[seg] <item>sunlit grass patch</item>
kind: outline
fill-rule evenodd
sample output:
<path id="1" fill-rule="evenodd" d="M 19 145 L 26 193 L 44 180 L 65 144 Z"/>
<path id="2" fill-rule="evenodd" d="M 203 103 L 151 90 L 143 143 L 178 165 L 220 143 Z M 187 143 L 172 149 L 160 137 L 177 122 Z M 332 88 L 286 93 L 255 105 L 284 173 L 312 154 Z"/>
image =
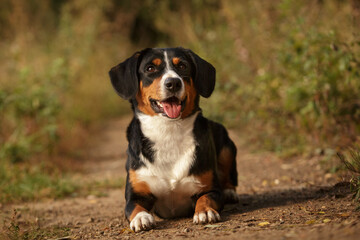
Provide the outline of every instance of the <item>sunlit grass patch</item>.
<path id="1" fill-rule="evenodd" d="M 94 181 L 90 179 L 83 181 L 79 178 L 75 178 L 69 173 L 65 174 L 58 171 L 57 172 L 52 168 L 50 172 L 46 168 L 41 165 L 33 167 L 8 164 L 2 164 L 0 167 L 0 203 L 12 203 L 33 201 L 37 200 L 38 201 L 48 198 L 53 199 L 60 199 L 66 197 L 70 197 L 94 195 L 98 197 L 105 196 L 108 189 L 124 188 L 125 184 L 125 180 L 122 178 L 99 180 Z"/>
<path id="2" fill-rule="evenodd" d="M 20 166 L 3 163 L 0 167 L 0 202 L 4 203 L 11 202 L 16 202 L 37 200 L 45 198 L 61 198 L 69 195 L 79 189 L 79 185 L 71 180 L 69 176 L 63 175 L 59 173 L 50 173 L 45 171 L 45 169 L 40 166 L 34 167 L 24 166 Z"/>

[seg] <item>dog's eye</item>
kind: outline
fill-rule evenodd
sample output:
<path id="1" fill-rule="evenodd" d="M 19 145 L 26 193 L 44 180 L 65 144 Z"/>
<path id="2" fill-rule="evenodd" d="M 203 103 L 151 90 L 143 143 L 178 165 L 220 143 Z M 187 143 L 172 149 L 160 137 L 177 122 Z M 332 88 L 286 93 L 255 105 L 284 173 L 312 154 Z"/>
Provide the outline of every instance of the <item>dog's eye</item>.
<path id="1" fill-rule="evenodd" d="M 186 64 L 182 63 L 179 63 L 178 66 L 179 69 L 184 70 L 187 68 Z"/>
<path id="2" fill-rule="evenodd" d="M 146 72 L 150 72 L 151 73 L 156 71 L 156 70 L 155 66 L 151 65 L 150 65 L 146 67 Z"/>

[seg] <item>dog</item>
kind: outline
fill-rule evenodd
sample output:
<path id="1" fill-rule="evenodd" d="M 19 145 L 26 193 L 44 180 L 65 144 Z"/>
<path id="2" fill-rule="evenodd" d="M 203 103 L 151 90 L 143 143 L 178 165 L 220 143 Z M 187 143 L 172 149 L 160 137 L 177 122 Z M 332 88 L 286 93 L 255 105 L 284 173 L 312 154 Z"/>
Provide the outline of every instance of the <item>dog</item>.
<path id="1" fill-rule="evenodd" d="M 200 97 L 209 98 L 215 87 L 216 70 L 212 65 L 190 50 L 179 47 L 177 48 L 148 48 L 136 53 L 121 63 L 112 68 L 109 72 L 111 82 L 118 95 L 131 103 L 134 116 L 127 130 L 127 137 L 128 143 L 126 168 L 127 172 L 125 195 L 126 202 L 125 215 L 130 223 L 130 228 L 136 232 L 152 229 L 156 225 L 152 212 L 162 218 L 173 218 L 193 216 L 193 221 L 196 225 L 221 221 L 219 214 L 226 202 L 237 201 L 238 196 L 235 191 L 237 184 L 236 155 L 236 146 L 230 138 L 225 127 L 204 117 L 199 106 Z"/>

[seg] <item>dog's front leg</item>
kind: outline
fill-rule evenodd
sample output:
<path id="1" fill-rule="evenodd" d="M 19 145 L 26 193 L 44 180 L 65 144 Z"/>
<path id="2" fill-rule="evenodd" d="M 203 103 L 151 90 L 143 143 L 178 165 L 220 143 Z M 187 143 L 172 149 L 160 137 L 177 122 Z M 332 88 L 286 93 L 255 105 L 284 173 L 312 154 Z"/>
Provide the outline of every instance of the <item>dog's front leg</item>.
<path id="1" fill-rule="evenodd" d="M 145 182 L 136 180 L 136 176 L 134 171 L 130 170 L 127 178 L 125 195 L 126 201 L 125 214 L 130 223 L 130 227 L 133 231 L 138 232 L 144 230 L 149 230 L 155 226 L 155 222 L 154 218 L 150 213 L 156 199 L 150 191 L 149 186 Z"/>
<path id="2" fill-rule="evenodd" d="M 204 194 L 196 200 L 195 211 L 193 218 L 193 222 L 196 224 L 200 224 L 217 222 L 221 220 L 219 212 L 220 212 L 223 206 L 221 193 L 216 191 L 215 191 Z"/>

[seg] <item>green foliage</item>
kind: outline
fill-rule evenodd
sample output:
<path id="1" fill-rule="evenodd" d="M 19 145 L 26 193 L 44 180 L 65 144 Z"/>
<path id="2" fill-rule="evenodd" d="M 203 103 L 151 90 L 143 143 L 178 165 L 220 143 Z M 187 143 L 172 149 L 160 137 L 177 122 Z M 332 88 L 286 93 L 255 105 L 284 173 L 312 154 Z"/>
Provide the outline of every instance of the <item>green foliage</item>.
<path id="1" fill-rule="evenodd" d="M 2 116 L 0 119 L 0 149 L 0 158 L 4 160 L 8 160 L 15 163 L 20 162 L 34 154 L 45 150 L 49 150 L 58 141 L 56 118 L 61 106 L 58 101 L 51 92 L 51 88 L 43 85 L 24 82 L 13 89 L 6 89 L 0 90 L 1 99 L 0 106 L 0 113 Z"/>
<path id="2" fill-rule="evenodd" d="M 11 164 L 2 164 L 0 167 L 0 189 L 1 193 L 0 198 L 0 202 L 4 203 L 9 202 L 36 200 L 43 198 L 59 198 L 70 195 L 80 187 L 70 178 L 61 174 L 48 172 L 43 166 L 29 167 L 19 166 Z"/>
<path id="3" fill-rule="evenodd" d="M 283 84 L 278 91 L 278 96 L 283 97 L 283 102 L 281 106 L 287 113 L 299 116 L 299 120 L 304 127 L 317 128 L 324 128 L 327 123 L 333 126 L 338 122 L 343 122 L 347 116 L 352 116 L 356 122 L 360 120 L 360 109 L 356 107 L 358 97 L 360 93 L 360 83 L 359 79 L 360 75 L 360 59 L 357 59 L 355 55 L 358 49 L 354 48 L 360 41 L 345 43 L 340 42 L 336 37 L 334 33 L 323 34 L 313 29 L 304 35 L 296 30 L 286 43 L 284 48 L 279 50 L 279 66 L 282 66 L 277 77 L 283 79 Z M 309 125 L 312 121 L 313 126 Z M 284 96 L 280 95 L 284 92 Z M 326 122 L 326 118 L 330 123 Z"/>
<path id="4" fill-rule="evenodd" d="M 281 128 L 293 129 L 293 135 L 311 135 L 321 143 L 329 142 L 345 128 L 353 129 L 359 128 L 360 116 L 359 100 L 360 92 L 360 59 L 358 59 L 359 47 L 359 41 L 347 42 L 341 42 L 333 32 L 324 34 L 314 29 L 305 32 L 300 30 L 301 24 L 299 28 L 295 28 L 283 45 L 277 51 L 277 57 L 274 64 L 275 68 L 257 78 L 263 88 L 254 89 L 254 92 L 262 105 L 257 109 L 263 107 L 265 111 L 259 111 L 256 117 L 265 113 L 263 117 L 267 117 L 281 132 Z M 347 138 L 356 138 L 359 132 L 346 132 Z M 297 140 L 291 144 L 296 144 Z"/>

